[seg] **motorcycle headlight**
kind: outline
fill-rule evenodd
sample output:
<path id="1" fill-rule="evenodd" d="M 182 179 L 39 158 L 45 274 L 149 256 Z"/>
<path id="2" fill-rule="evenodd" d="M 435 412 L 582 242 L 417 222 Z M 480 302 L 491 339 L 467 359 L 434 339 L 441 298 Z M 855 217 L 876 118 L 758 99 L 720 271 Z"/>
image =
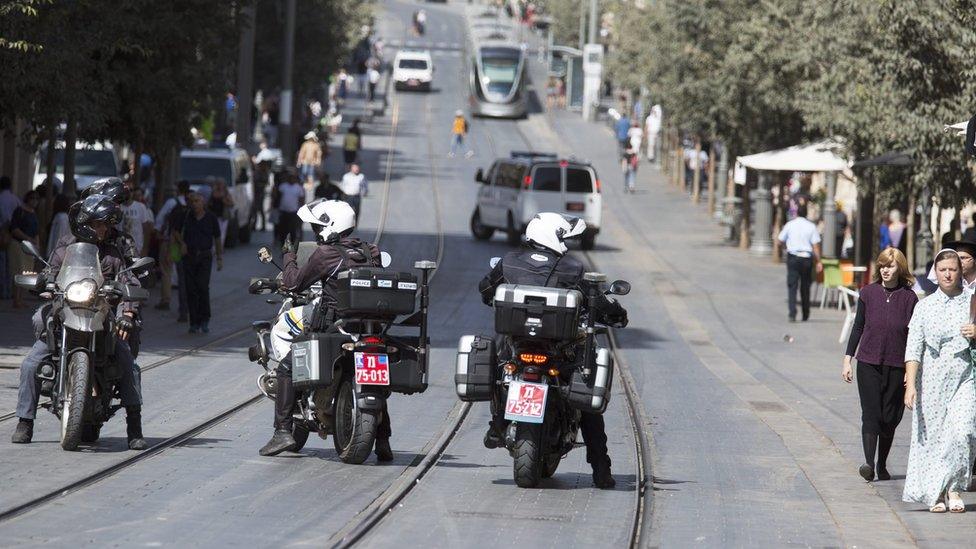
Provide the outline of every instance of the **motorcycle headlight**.
<path id="1" fill-rule="evenodd" d="M 96 295 L 97 287 L 95 281 L 90 279 L 79 280 L 68 285 L 65 291 L 65 298 L 70 304 L 77 305 L 90 305 L 94 300 Z"/>

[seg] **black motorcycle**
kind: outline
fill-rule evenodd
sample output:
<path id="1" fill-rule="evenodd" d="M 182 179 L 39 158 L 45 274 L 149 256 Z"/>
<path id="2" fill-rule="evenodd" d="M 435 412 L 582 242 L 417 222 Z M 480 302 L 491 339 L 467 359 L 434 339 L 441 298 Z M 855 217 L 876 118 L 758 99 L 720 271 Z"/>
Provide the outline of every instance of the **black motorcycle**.
<path id="1" fill-rule="evenodd" d="M 36 374 L 41 383 L 40 393 L 51 398 L 50 410 L 61 420 L 61 445 L 64 450 L 76 450 L 80 443 L 92 443 L 98 439 L 102 425 L 122 406 L 113 402 L 118 396 L 118 385 L 123 373 L 113 359 L 115 351 L 115 310 L 121 302 L 143 302 L 149 298 L 148 290 L 121 282 L 121 276 L 126 272 L 142 270 L 152 265 L 153 258 L 138 258 L 112 280 L 106 280 L 102 273 L 98 247 L 89 243 L 77 242 L 67 247 L 65 258 L 54 280 L 46 280 L 39 274 L 15 274 L 15 283 L 50 302 L 43 332 L 52 358 L 41 363 Z M 47 265 L 43 257 L 32 243 L 23 241 L 22 249 Z"/>
<path id="2" fill-rule="evenodd" d="M 297 392 L 292 435 L 298 444 L 296 451 L 304 446 L 310 433 L 315 432 L 323 438 L 333 434 L 333 444 L 342 462 L 362 464 L 372 452 L 378 426 L 386 409 L 386 401 L 394 392 L 406 394 L 421 393 L 427 389 L 429 346 L 427 335 L 430 273 L 437 267 L 433 261 L 417 261 L 414 266 L 422 272 L 419 286 L 415 275 L 378 268 L 355 268 L 338 274 L 338 303 L 328 309 L 321 302 L 321 288 L 319 284 L 302 293 L 289 292 L 280 287 L 279 278 L 253 278 L 249 290 L 253 294 L 276 293 L 284 297 L 275 322 L 262 321 L 252 324 L 259 341 L 249 349 L 249 359 L 261 365 L 265 371 L 257 380 L 263 394 L 274 400 L 278 363 L 291 352 L 293 383 Z M 309 256 L 314 243 L 302 243 L 298 250 L 299 263 Z M 271 263 L 270 253 L 263 247 L 258 253 L 262 261 Z M 416 335 L 395 334 L 403 328 L 418 330 Z M 389 266 L 389 255 L 384 253 L 383 266 Z M 416 299 L 419 289 L 419 309 Z"/>
<path id="3" fill-rule="evenodd" d="M 606 276 L 600 273 L 585 273 L 584 278 L 586 295 L 578 291 L 535 286 L 505 284 L 498 287 L 494 296 L 495 330 L 499 337 L 465 336 L 460 339 L 455 378 L 457 394 L 462 401 L 489 401 L 493 414 L 502 410 L 508 423 L 504 436 L 505 446 L 514 459 L 513 476 L 519 487 L 536 487 L 541 480 L 554 475 L 562 458 L 576 446 L 581 411 L 603 414 L 609 402 L 613 378 L 613 362 L 610 350 L 597 345 L 596 336 L 607 331 L 607 327 L 596 324 L 593 313 L 601 295 L 627 295 L 631 284 L 619 280 L 607 285 Z"/>

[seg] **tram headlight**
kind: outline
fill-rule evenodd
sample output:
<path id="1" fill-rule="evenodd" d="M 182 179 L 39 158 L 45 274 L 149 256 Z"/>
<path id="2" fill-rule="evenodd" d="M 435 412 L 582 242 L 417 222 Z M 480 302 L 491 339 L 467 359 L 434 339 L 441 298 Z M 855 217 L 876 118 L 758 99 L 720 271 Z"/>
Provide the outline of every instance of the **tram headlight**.
<path id="1" fill-rule="evenodd" d="M 95 281 L 91 279 L 79 280 L 68 285 L 65 291 L 65 299 L 72 305 L 86 306 L 91 304 L 95 299 L 97 288 Z"/>

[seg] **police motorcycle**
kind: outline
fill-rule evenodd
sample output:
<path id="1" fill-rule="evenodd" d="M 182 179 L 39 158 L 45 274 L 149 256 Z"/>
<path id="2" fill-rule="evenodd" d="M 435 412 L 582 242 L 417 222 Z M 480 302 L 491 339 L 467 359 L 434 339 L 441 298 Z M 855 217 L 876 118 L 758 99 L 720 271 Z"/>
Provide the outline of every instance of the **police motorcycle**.
<path id="1" fill-rule="evenodd" d="M 467 335 L 460 338 L 456 364 L 456 391 L 460 400 L 469 402 L 488 401 L 494 414 L 502 409 L 508 423 L 503 442 L 512 457 L 514 480 L 520 488 L 536 487 L 542 479 L 554 476 L 562 458 L 576 446 L 582 411 L 602 414 L 608 406 L 611 394 L 614 366 L 610 350 L 599 345 L 595 336 L 607 333 L 607 327 L 594 322 L 598 299 L 605 295 L 628 295 L 631 284 L 621 280 L 608 284 L 606 274 L 588 271 L 584 276 L 585 295 L 580 291 L 528 285 L 502 284 L 497 287 L 493 303 L 497 338 Z M 492 258 L 490 266 L 494 268 L 500 258 Z"/>
<path id="2" fill-rule="evenodd" d="M 41 363 L 36 374 L 41 382 L 40 394 L 51 397 L 50 409 L 61 421 L 60 443 L 64 450 L 75 451 L 80 443 L 91 443 L 98 439 L 102 425 L 109 420 L 122 405 L 113 403 L 119 396 L 118 383 L 124 374 L 112 358 L 115 353 L 115 317 L 111 313 L 123 302 L 141 302 L 149 299 L 149 292 L 143 288 L 125 284 L 121 277 L 128 272 L 139 273 L 154 263 L 152 258 L 138 258 L 112 279 L 106 280 L 102 273 L 98 247 L 92 243 L 76 242 L 67 247 L 65 258 L 54 280 L 47 280 L 40 274 L 15 274 L 15 284 L 36 294 L 50 303 L 50 312 L 45 319 L 44 333 L 52 358 Z M 24 251 L 50 267 L 33 243 L 24 240 L 20 245 Z"/>
<path id="3" fill-rule="evenodd" d="M 331 433 L 335 449 L 343 463 L 362 464 L 371 454 L 386 401 L 394 392 L 404 394 L 423 393 L 428 387 L 429 342 L 428 336 L 429 278 L 437 263 L 430 261 L 417 261 L 413 267 L 421 272 L 420 285 L 415 274 L 389 270 L 391 255 L 382 252 L 382 268 L 368 267 L 354 268 L 337 274 L 338 290 L 335 318 L 326 318 L 318 305 L 322 294 L 321 284 L 317 283 L 305 292 L 290 292 L 280 287 L 279 278 L 253 278 L 248 291 L 253 294 L 278 294 L 282 299 L 275 321 L 260 321 L 252 323 L 258 342 L 249 348 L 249 359 L 265 369 L 256 382 L 262 393 L 274 401 L 279 364 L 291 351 L 293 384 L 297 392 L 292 435 L 298 444 L 292 451 L 300 451 L 313 431 L 325 440 Z M 317 246 L 316 242 L 301 242 L 297 252 L 298 266 L 304 264 Z M 268 248 L 261 248 L 258 253 L 260 262 L 275 264 Z M 416 331 L 416 335 L 402 334 L 403 328 Z"/>

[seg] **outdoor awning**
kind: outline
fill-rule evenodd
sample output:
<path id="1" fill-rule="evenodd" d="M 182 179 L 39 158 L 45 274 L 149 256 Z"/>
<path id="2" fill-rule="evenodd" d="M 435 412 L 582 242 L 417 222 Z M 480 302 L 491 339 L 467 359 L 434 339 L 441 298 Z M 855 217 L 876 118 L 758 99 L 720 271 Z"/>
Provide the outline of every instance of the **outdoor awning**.
<path id="1" fill-rule="evenodd" d="M 945 126 L 944 131 L 948 133 L 954 131 L 959 135 L 965 136 L 967 129 L 968 121 L 964 121 L 962 122 Z"/>
<path id="2" fill-rule="evenodd" d="M 779 150 L 738 157 L 737 162 L 743 166 L 750 169 L 765 171 L 832 172 L 842 171 L 850 167 L 851 162 L 839 153 L 841 146 L 836 140 L 826 140 L 804 145 L 799 145 Z"/>

